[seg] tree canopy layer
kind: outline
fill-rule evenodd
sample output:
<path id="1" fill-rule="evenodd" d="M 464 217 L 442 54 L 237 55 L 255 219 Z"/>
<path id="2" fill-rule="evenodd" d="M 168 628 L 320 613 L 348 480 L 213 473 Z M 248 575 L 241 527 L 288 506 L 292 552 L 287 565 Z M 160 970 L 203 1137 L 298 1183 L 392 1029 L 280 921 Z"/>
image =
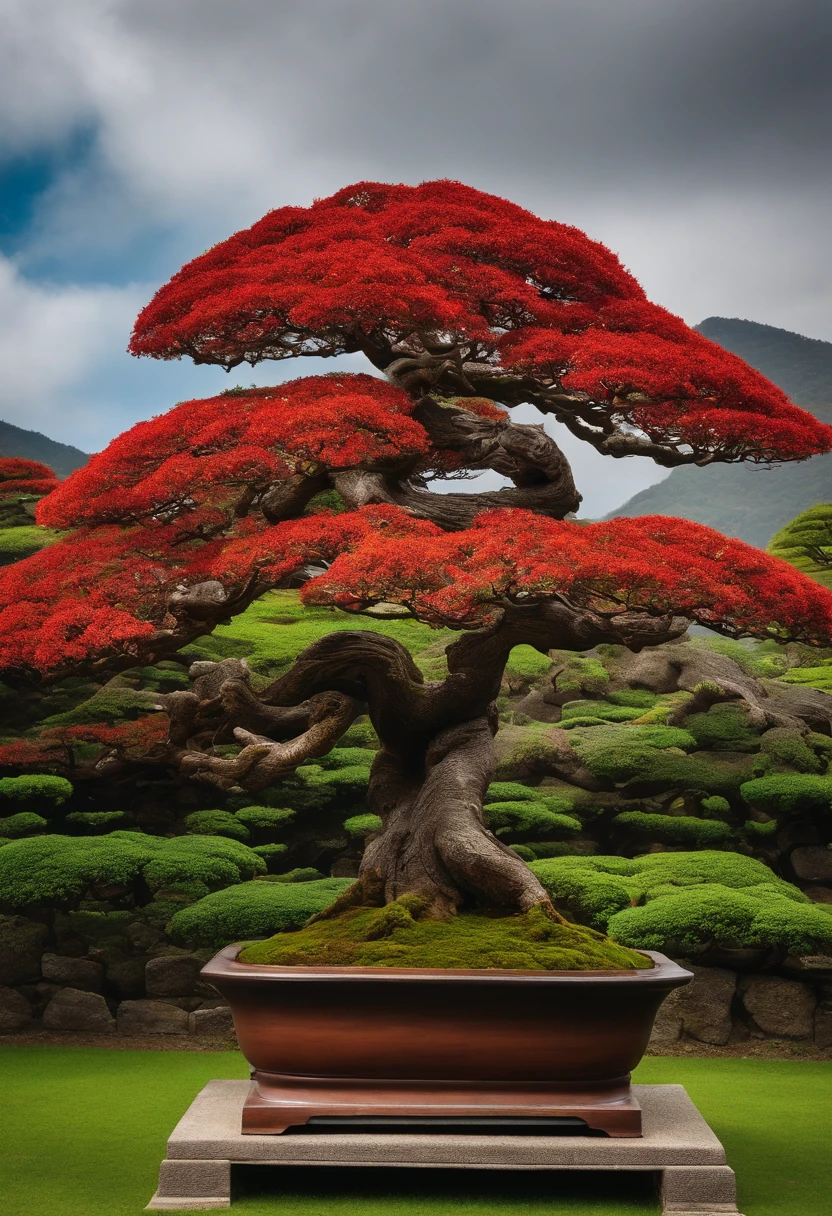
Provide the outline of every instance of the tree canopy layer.
<path id="1" fill-rule="evenodd" d="M 389 636 L 357 630 L 331 632 L 305 649 L 290 669 L 262 688 L 239 658 L 193 663 L 190 688 L 156 695 L 171 724 L 164 742 L 150 720 L 106 729 L 136 732 L 121 748 L 147 743 L 184 775 L 227 792 L 262 790 L 333 748 L 358 716 L 367 712 L 382 745 L 370 773 L 368 805 L 384 829 L 366 845 L 360 892 L 368 903 L 418 893 L 430 915 L 447 915 L 471 897 L 523 911 L 548 898 L 538 878 L 483 822 L 482 800 L 493 775 L 494 702 L 513 646 L 581 652 L 600 643 L 622 643 L 636 651 L 681 636 L 692 620 L 725 634 L 824 644 L 832 640 L 832 594 L 786 563 L 703 527 L 657 516 L 582 526 L 566 519 L 581 502 L 566 457 L 542 427 L 513 423 L 509 407 L 531 403 L 610 456 L 645 455 L 662 464 L 796 460 L 832 448 L 832 432 L 762 377 L 653 304 L 610 252 L 576 231 L 450 181 L 415 187 L 358 184 L 306 209 L 283 208 L 186 266 L 140 315 L 132 342 L 133 353 L 234 366 L 242 361 L 362 351 L 384 376 L 334 374 L 192 401 L 131 429 L 44 499 L 37 520 L 70 535 L 0 575 L 0 660 L 13 680 L 122 669 L 166 658 L 291 578 L 302 583 L 305 602 L 354 612 L 394 613 L 459 633 L 447 650 L 447 678 L 427 681 L 404 646 Z M 489 493 L 434 493 L 432 483 L 484 470 L 499 472 L 511 485 Z M 706 680 L 696 705 L 735 694 Z"/>

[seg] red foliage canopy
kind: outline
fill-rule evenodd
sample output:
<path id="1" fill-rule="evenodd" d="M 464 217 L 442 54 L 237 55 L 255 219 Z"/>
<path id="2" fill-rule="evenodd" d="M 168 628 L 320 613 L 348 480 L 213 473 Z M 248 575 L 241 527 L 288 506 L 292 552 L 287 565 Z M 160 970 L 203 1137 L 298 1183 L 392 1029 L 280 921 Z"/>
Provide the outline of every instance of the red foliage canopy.
<path id="1" fill-rule="evenodd" d="M 754 370 L 646 299 L 642 289 L 611 252 L 573 227 L 540 219 L 516 205 L 452 181 L 434 181 L 416 187 L 360 182 L 306 208 L 283 207 L 187 264 L 139 315 L 131 345 L 133 353 L 169 359 L 183 356 L 231 368 L 242 362 L 363 351 L 377 367 L 400 374 L 411 390 L 421 392 L 431 377 L 444 377 L 458 394 L 484 395 L 509 405 L 528 400 L 554 415 L 579 436 L 610 455 L 645 454 L 664 464 L 745 460 L 761 462 L 801 459 L 832 447 L 832 429 L 790 403 L 786 395 Z"/>
<path id="2" fill-rule="evenodd" d="M 181 521 L 181 536 L 208 538 L 241 517 L 240 495 L 245 489 L 249 508 L 272 486 L 300 473 L 310 478 L 322 469 L 379 468 L 407 463 L 413 469 L 430 454 L 430 444 L 423 427 L 410 417 L 413 403 L 406 393 L 370 375 L 336 375 L 301 379 L 271 388 L 235 390 L 210 399 L 185 402 L 160 416 L 132 427 L 75 473 L 37 510 L 39 523 L 59 527 L 116 522 Z"/>
<path id="3" fill-rule="evenodd" d="M 60 484 L 53 469 L 39 462 L 22 458 L 10 457 L 0 457 L 0 498 L 8 498 L 23 495 L 45 495 L 50 493 Z"/>
<path id="4" fill-rule="evenodd" d="M 603 614 L 683 615 L 726 633 L 828 644 L 832 638 L 832 594 L 783 562 L 695 524 L 655 517 L 582 526 L 547 517 L 572 510 L 575 488 L 561 452 L 538 428 L 512 426 L 494 402 L 532 401 L 611 455 L 640 450 L 663 462 L 796 459 L 832 447 L 832 430 L 796 408 L 766 380 L 651 303 L 610 252 L 578 232 L 451 181 L 414 187 L 361 184 L 305 209 L 283 208 L 186 266 L 140 315 L 133 351 L 232 366 L 239 361 L 363 350 L 394 382 L 367 375 L 317 377 L 185 403 L 119 437 L 39 504 L 38 522 L 75 531 L 64 540 L 0 572 L 0 664 L 42 672 L 156 660 L 212 628 L 304 566 L 329 566 L 304 587 L 306 600 L 356 611 L 382 601 L 404 605 L 418 618 L 462 630 L 492 625 L 506 606 L 551 599 Z M 458 467 L 498 469 L 514 482 L 509 510 L 495 510 L 488 495 L 442 512 L 426 507 L 425 475 Z M 339 515 L 315 505 L 315 495 L 336 485 L 354 509 Z M 464 409 L 445 410 L 437 399 L 450 396 Z"/>
<path id="5" fill-rule="evenodd" d="M 464 532 L 448 533 L 393 506 L 376 506 L 338 515 L 322 512 L 270 526 L 246 521 L 211 541 L 183 538 L 177 522 L 83 528 L 70 538 L 0 572 L 0 664 L 49 672 L 121 655 L 153 659 L 211 627 L 177 602 L 185 589 L 215 580 L 219 607 L 231 612 L 309 563 L 331 563 L 327 571 L 305 584 L 304 599 L 353 611 L 385 601 L 404 605 L 419 619 L 464 630 L 494 623 L 504 605 L 554 598 L 607 614 L 639 610 L 651 615 L 680 614 L 727 634 L 826 644 L 832 639 L 832 594 L 781 560 L 701 526 L 661 517 L 623 519 L 583 527 L 518 510 L 484 513 Z"/>

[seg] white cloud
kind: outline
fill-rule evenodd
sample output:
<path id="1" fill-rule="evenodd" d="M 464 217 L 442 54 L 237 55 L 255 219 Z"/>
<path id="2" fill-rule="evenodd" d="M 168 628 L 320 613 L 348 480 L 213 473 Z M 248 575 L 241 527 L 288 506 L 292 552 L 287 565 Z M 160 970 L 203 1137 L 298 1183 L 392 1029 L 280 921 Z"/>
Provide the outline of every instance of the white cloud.
<path id="1" fill-rule="evenodd" d="M 310 362 L 240 370 L 230 381 L 211 369 L 129 360 L 124 351 L 132 320 L 157 284 L 122 286 L 125 265 L 143 240 L 153 246 L 154 271 L 134 263 L 135 280 L 174 273 L 180 262 L 276 205 L 301 204 L 363 177 L 411 181 L 451 175 L 583 228 L 615 249 L 653 297 L 694 323 L 709 314 L 736 315 L 832 340 L 832 258 L 824 243 L 827 159 L 817 154 L 825 75 L 813 66 L 823 42 L 810 18 L 811 0 L 736 0 L 729 14 L 719 0 L 669 7 L 664 0 L 517 0 L 509 8 L 495 0 L 425 0 L 416 7 L 365 0 L 110 0 L 0 0 L 6 61 L 0 65 L 0 155 L 59 145 L 73 130 L 91 131 L 90 154 L 64 169 L 41 201 L 35 224 L 14 262 L 0 265 L 0 312 L 9 319 L 0 340 L 6 383 L 0 415 L 85 447 L 99 447 L 121 428 L 188 395 L 206 395 L 237 380 L 267 383 L 316 370 Z M 586 514 L 599 514 L 666 474 L 646 460 L 604 461 L 586 446 L 559 434 L 575 465 Z M 90 262 L 113 286 L 57 286 L 26 281 L 47 259 L 81 273 Z"/>
<path id="2" fill-rule="evenodd" d="M 27 282 L 8 259 L 0 258 L 0 364 L 4 370 L 0 402 L 0 416 L 16 425 L 45 432 L 54 437 L 83 448 L 98 424 L 94 417 L 85 416 L 84 404 L 78 400 L 76 410 L 67 411 L 67 398 L 82 393 L 91 373 L 116 350 L 123 351 L 136 309 L 147 290 L 132 285 L 122 288 L 106 287 L 52 286 Z"/>

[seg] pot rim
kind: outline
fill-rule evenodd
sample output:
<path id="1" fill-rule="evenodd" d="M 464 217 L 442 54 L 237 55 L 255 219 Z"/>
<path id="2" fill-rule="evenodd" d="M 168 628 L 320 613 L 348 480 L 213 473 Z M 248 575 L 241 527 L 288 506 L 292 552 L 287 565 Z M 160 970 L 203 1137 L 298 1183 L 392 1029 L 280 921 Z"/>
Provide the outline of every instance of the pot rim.
<path id="1" fill-rule="evenodd" d="M 662 954 L 652 951 L 637 951 L 654 962 L 653 968 L 633 971 L 607 970 L 564 970 L 558 971 L 482 969 L 443 969 L 337 966 L 286 966 L 241 963 L 236 957 L 246 943 L 234 943 L 222 949 L 202 968 L 201 974 L 205 979 L 244 984 L 252 981 L 272 983 L 314 981 L 337 982 L 394 982 L 398 983 L 431 982 L 487 984 L 491 983 L 577 985 L 636 984 L 641 986 L 678 987 L 691 981 L 693 974 Z"/>

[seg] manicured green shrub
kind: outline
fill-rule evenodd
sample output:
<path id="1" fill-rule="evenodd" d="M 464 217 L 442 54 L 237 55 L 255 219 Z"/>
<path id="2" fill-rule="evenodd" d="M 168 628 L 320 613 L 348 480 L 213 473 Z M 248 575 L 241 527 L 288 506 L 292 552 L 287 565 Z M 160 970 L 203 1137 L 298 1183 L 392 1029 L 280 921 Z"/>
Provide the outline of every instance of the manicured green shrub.
<path id="1" fill-rule="evenodd" d="M 574 731 L 570 740 L 573 748 L 593 775 L 608 783 L 622 785 L 631 782 L 634 786 L 660 789 L 675 788 L 725 796 L 735 793 L 743 782 L 753 775 L 753 758 L 737 760 L 732 753 L 723 757 L 720 752 L 685 754 L 697 744 L 691 733 L 680 728 L 661 725 L 609 725 Z"/>
<path id="2" fill-rule="evenodd" d="M 40 799 L 51 803 L 56 806 L 62 805 L 73 794 L 73 785 L 63 777 L 41 774 L 29 774 L 24 776 L 0 778 L 0 796 L 20 801 Z"/>
<path id="3" fill-rule="evenodd" d="M 350 798 L 354 798 L 366 793 L 369 782 L 369 766 L 354 764 L 336 769 L 325 769 L 317 763 L 300 766 L 296 771 L 295 775 L 307 788 L 320 793 L 323 805 L 339 796 Z"/>
<path id="4" fill-rule="evenodd" d="M 826 765 L 796 728 L 771 728 L 760 739 L 761 752 L 770 757 L 775 765 L 791 768 L 803 773 L 821 773 Z"/>
<path id="5" fill-rule="evenodd" d="M 563 670 L 558 673 L 555 686 L 558 693 L 578 693 L 590 696 L 603 695 L 610 679 L 609 672 L 601 660 L 593 656 L 583 656 L 568 652 L 555 651 L 550 654 L 556 666 L 562 666 Z"/>
<path id="6" fill-rule="evenodd" d="M 295 811 L 289 808 L 275 808 L 254 806 L 244 808 L 236 812 L 234 818 L 248 829 L 260 831 L 274 831 L 288 827 L 295 820 Z"/>
<path id="7" fill-rule="evenodd" d="M 124 820 L 125 816 L 124 812 L 118 811 L 110 811 L 108 812 L 72 812 L 66 816 L 66 822 L 78 827 L 92 830 L 107 829 L 111 828 L 114 824 Z"/>
<path id="8" fill-rule="evenodd" d="M 656 853 L 631 859 L 608 856 L 573 856 L 534 862 L 530 866 L 555 901 L 577 919 L 634 947 L 679 953 L 692 952 L 716 945 L 727 947 L 786 947 L 795 954 L 827 950 L 832 942 L 832 914 L 755 859 L 731 852 L 704 851 L 692 853 Z"/>
<path id="9" fill-rule="evenodd" d="M 284 843 L 272 843 L 258 846 L 253 846 L 252 851 L 262 858 L 267 865 L 271 868 L 280 864 L 280 858 L 288 852 L 288 846 Z"/>
<path id="10" fill-rule="evenodd" d="M 552 660 L 529 645 L 522 644 L 512 648 L 505 669 L 505 675 L 510 681 L 519 680 L 530 682 L 541 679 L 547 675 L 552 669 Z"/>
<path id="11" fill-rule="evenodd" d="M 609 704 L 604 701 L 577 700 L 568 702 L 563 706 L 561 724 L 566 729 L 572 719 L 583 719 L 590 718 L 603 722 L 624 722 L 638 718 L 643 711 L 637 707 Z"/>
<path id="12" fill-rule="evenodd" d="M 262 877 L 257 881 L 283 883 L 290 883 L 316 881 L 327 877 L 322 872 L 313 867 L 299 867 L 281 873 L 271 874 Z"/>
<path id="13" fill-rule="evenodd" d="M 239 842 L 218 837 L 178 837 L 172 839 L 148 836 L 138 832 L 116 831 L 105 836 L 77 837 L 50 835 L 13 841 L 0 851 L 0 885 L 3 901 L 16 909 L 43 902 L 61 906 L 73 902 L 100 888 L 106 888 L 114 899 L 120 891 L 130 899 L 141 893 L 142 885 L 150 891 L 170 890 L 196 897 L 265 872 L 265 863 L 255 852 Z"/>
<path id="14" fill-rule="evenodd" d="M 701 808 L 711 816 L 716 817 L 721 817 L 730 815 L 731 811 L 730 803 L 724 797 L 717 795 L 713 795 L 701 799 Z"/>
<path id="15" fill-rule="evenodd" d="M 368 813 L 353 816 L 344 821 L 343 826 L 350 836 L 363 837 L 371 833 L 381 832 L 383 828 L 383 823 L 380 816 Z"/>
<path id="16" fill-rule="evenodd" d="M 635 811 L 619 813 L 612 821 L 615 826 L 640 835 L 660 839 L 669 843 L 710 848 L 726 842 L 732 834 L 731 828 L 721 821 L 712 819 L 701 819 L 690 816 L 651 814 Z"/>
<path id="17" fill-rule="evenodd" d="M 540 800 L 539 789 L 530 787 L 519 782 L 498 781 L 490 783 L 485 796 L 484 803 L 530 801 L 535 802 Z"/>
<path id="18" fill-rule="evenodd" d="M 644 689 L 626 689 L 617 691 L 607 692 L 604 699 L 612 704 L 644 710 L 649 709 L 656 705 L 659 700 L 658 696 Z"/>
<path id="19" fill-rule="evenodd" d="M 513 852 L 515 852 L 523 861 L 530 862 L 536 860 L 537 854 L 530 848 L 522 844 L 510 845 Z"/>
<path id="20" fill-rule="evenodd" d="M 185 819 L 185 823 L 188 833 L 192 835 L 217 836 L 225 836 L 244 842 L 250 840 L 250 833 L 244 822 L 228 811 L 220 810 L 203 810 L 189 814 Z"/>
<path id="21" fill-rule="evenodd" d="M 352 724 L 340 741 L 342 747 L 363 748 L 377 750 L 379 746 L 378 737 L 371 723 L 358 721 Z"/>
<path id="22" fill-rule="evenodd" d="M 694 737 L 699 748 L 706 749 L 736 751 L 755 751 L 760 745 L 760 731 L 749 726 L 747 713 L 744 707 L 730 703 L 718 703 L 711 706 L 707 712 L 694 714 L 685 719 L 685 727 Z"/>
<path id="23" fill-rule="evenodd" d="M 10 816 L 0 818 L 0 836 L 9 839 L 15 839 L 40 833 L 48 829 L 49 825 L 47 820 L 38 814 L 31 812 L 19 812 Z M 2 894 L 0 890 L 0 900 L 2 900 Z"/>
<path id="24" fill-rule="evenodd" d="M 796 956 L 832 950 L 832 914 L 821 905 L 796 903 L 768 887 L 733 890 L 714 884 L 667 894 L 641 907 L 624 909 L 612 916 L 608 923 L 608 931 L 615 940 L 635 948 L 666 951 L 684 955 L 714 944 L 724 948 L 762 948 L 783 947 Z"/>
<path id="25" fill-rule="evenodd" d="M 777 819 L 771 819 L 766 821 L 747 820 L 744 825 L 743 829 L 746 835 L 751 838 L 761 840 L 774 836 L 778 830 L 779 826 Z"/>
<path id="26" fill-rule="evenodd" d="M 368 749 L 360 746 L 340 746 L 334 748 L 324 756 L 317 759 L 315 765 L 325 770 L 336 770 L 356 766 L 369 769 L 374 759 L 374 753 Z"/>
<path id="27" fill-rule="evenodd" d="M 579 854 L 588 854 L 594 851 L 595 845 L 588 841 L 532 841 L 523 846 L 533 852 L 536 859 L 544 859 Z"/>
<path id="28" fill-rule="evenodd" d="M 696 747 L 696 741 L 690 733 L 679 728 L 660 725 L 618 726 L 610 725 L 603 728 L 575 732 L 571 740 L 571 745 L 595 777 L 614 782 L 622 782 L 634 777 L 643 776 L 655 765 L 657 754 L 671 748 L 687 751 Z"/>
<path id="29" fill-rule="evenodd" d="M 832 806 L 832 777 L 805 773 L 775 773 L 744 782 L 740 788 L 740 793 L 747 804 L 763 809 L 773 814 L 786 814 L 807 809 L 825 809 Z"/>
<path id="30" fill-rule="evenodd" d="M 167 931 L 173 942 L 199 947 L 219 948 L 234 941 L 270 936 L 277 932 L 300 927 L 314 914 L 323 910 L 351 885 L 351 879 L 329 879 L 312 882 L 290 883 L 284 884 L 258 881 L 246 882 L 218 891 L 179 911 L 171 918 Z"/>
<path id="31" fill-rule="evenodd" d="M 558 804 L 561 800 L 551 799 L 546 801 L 532 802 L 526 801 L 490 803 L 483 807 L 485 825 L 499 837 L 519 832 L 556 833 L 573 833 L 581 830 L 581 822 L 573 817 L 550 809 L 550 803 Z"/>

